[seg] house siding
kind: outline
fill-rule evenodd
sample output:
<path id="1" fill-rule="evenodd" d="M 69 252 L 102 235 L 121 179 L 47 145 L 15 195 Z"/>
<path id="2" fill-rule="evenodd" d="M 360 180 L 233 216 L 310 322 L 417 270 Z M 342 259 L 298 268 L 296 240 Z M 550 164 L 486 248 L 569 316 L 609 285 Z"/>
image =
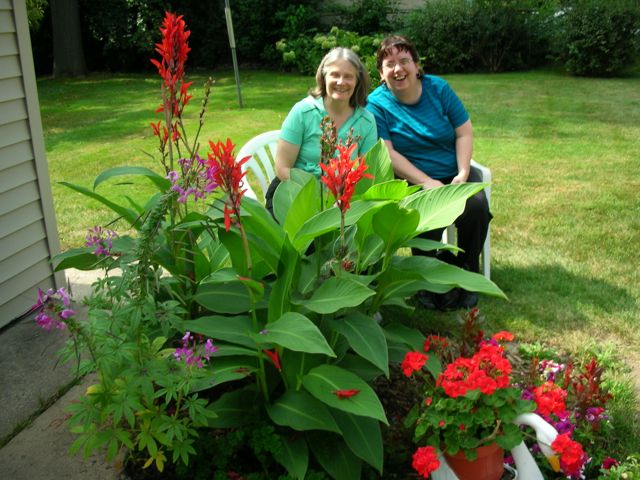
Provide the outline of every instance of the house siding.
<path id="1" fill-rule="evenodd" d="M 0 327 L 4 326 L 27 311 L 34 302 L 36 288 L 57 288 L 65 283 L 63 274 L 53 272 L 50 258 L 60 251 L 45 153 L 32 55 L 26 16 L 25 2 L 21 0 L 0 0 Z"/>

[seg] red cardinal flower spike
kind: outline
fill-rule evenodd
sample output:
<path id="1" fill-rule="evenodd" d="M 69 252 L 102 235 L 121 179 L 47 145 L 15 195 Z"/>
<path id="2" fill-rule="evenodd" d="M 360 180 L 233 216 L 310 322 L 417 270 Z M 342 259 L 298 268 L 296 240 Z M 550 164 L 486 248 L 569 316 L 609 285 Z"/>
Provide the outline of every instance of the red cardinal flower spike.
<path id="1" fill-rule="evenodd" d="M 185 105 L 192 98 L 187 91 L 192 82 L 185 83 L 183 79 L 185 62 L 190 48 L 187 41 L 191 32 L 185 29 L 185 23 L 182 16 L 177 16 L 167 11 L 161 29 L 162 37 L 161 42 L 156 44 L 156 50 L 161 56 L 160 61 L 154 59 L 150 60 L 158 69 L 167 90 L 167 97 L 166 104 L 170 107 L 172 116 L 180 116 Z M 158 111 L 164 110 L 164 104 Z"/>
<path id="2" fill-rule="evenodd" d="M 338 206 L 343 214 L 350 208 L 350 201 L 355 189 L 356 184 L 363 178 L 373 178 L 373 176 L 364 172 L 367 168 L 363 157 L 359 157 L 353 160 L 351 158 L 353 152 L 358 144 L 353 144 L 350 146 L 338 145 L 337 148 L 339 153 L 338 157 L 330 159 L 328 165 L 319 164 L 324 173 L 321 180 L 333 194 L 336 200 Z"/>
<path id="3" fill-rule="evenodd" d="M 208 154 L 208 164 L 211 166 L 217 166 L 217 170 L 213 177 L 215 181 L 228 197 L 224 208 L 225 227 L 228 232 L 232 222 L 238 223 L 240 216 L 240 207 L 241 199 L 246 190 L 242 188 L 244 184 L 243 178 L 245 174 L 242 169 L 242 165 L 250 159 L 249 155 L 237 162 L 233 152 L 235 145 L 228 138 L 226 144 L 221 142 L 215 143 L 211 141 L 209 143 L 212 152 Z M 233 214 L 236 219 L 231 219 Z"/>
<path id="4" fill-rule="evenodd" d="M 357 389 L 348 389 L 346 390 L 334 390 L 332 393 L 342 400 L 343 399 L 347 399 L 356 395 L 361 391 Z"/>
<path id="5" fill-rule="evenodd" d="M 278 371 L 281 371 L 281 366 L 279 356 L 276 350 L 275 349 L 272 351 L 264 349 L 263 351 L 272 361 L 274 365 Z"/>

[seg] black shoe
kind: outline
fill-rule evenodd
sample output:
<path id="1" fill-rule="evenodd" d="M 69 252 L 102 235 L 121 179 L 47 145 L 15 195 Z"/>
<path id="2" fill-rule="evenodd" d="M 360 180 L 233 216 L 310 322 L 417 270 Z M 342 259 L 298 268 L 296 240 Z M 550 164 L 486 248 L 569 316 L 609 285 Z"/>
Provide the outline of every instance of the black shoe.
<path id="1" fill-rule="evenodd" d="M 437 308 L 442 311 L 451 311 L 460 308 L 460 301 L 462 289 L 455 288 L 443 294 L 435 294 L 435 303 Z"/>
<path id="2" fill-rule="evenodd" d="M 478 302 L 478 297 L 477 293 L 464 290 L 461 290 L 461 293 L 459 303 L 460 308 L 470 309 L 476 306 Z"/>
<path id="3" fill-rule="evenodd" d="M 437 309 L 435 298 L 436 294 L 425 290 L 417 291 L 416 297 L 420 304 L 426 309 L 433 310 Z"/>

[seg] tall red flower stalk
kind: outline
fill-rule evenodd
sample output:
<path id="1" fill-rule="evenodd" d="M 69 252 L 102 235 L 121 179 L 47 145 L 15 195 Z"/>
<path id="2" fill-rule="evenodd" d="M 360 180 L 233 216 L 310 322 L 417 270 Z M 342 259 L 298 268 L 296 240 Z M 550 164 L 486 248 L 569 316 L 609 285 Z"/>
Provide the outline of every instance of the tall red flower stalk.
<path id="1" fill-rule="evenodd" d="M 242 165 L 249 160 L 249 156 L 237 161 L 234 154 L 235 145 L 228 138 L 225 144 L 219 140 L 216 144 L 210 140 L 209 144 L 212 152 L 208 154 L 208 165 L 216 168 L 214 175 L 215 182 L 226 195 L 226 199 L 224 205 L 224 221 L 226 230 L 229 231 L 232 224 L 236 225 L 240 231 L 247 259 L 247 264 L 249 272 L 251 271 L 251 259 L 245 232 L 241 222 L 240 209 L 242 197 L 247 189 L 243 189 L 245 172 L 243 172 Z"/>
<path id="2" fill-rule="evenodd" d="M 161 28 L 162 38 L 161 42 L 156 44 L 156 50 L 161 56 L 160 60 L 151 59 L 163 80 L 162 88 L 163 102 L 157 111 L 164 113 L 167 130 L 160 131 L 159 126 L 152 124 L 154 134 L 160 138 L 162 150 L 166 144 L 169 148 L 170 166 L 169 170 L 173 170 L 173 156 L 171 142 L 166 141 L 170 133 L 172 142 L 177 144 L 180 134 L 177 121 L 181 116 L 184 108 L 192 97 L 188 92 L 191 82 L 184 82 L 185 64 L 190 48 L 187 41 L 190 35 L 190 31 L 186 30 L 186 26 L 182 16 L 177 16 L 167 11 Z"/>
<path id="3" fill-rule="evenodd" d="M 350 202 L 355 190 L 356 184 L 363 178 L 373 178 L 373 176 L 364 172 L 368 168 L 364 161 L 364 157 L 358 157 L 351 160 L 352 155 L 358 144 L 354 143 L 349 146 L 337 145 L 338 156 L 329 160 L 328 165 L 320 164 L 323 174 L 321 180 L 332 193 L 341 212 L 341 244 L 344 251 L 344 220 L 346 212 L 350 207 Z"/>

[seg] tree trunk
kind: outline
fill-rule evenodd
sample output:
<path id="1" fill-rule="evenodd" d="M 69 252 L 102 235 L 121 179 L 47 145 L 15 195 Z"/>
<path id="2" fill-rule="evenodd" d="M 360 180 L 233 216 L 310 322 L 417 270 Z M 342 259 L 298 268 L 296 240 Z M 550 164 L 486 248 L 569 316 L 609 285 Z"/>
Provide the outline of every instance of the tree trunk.
<path id="1" fill-rule="evenodd" d="M 50 5 L 51 9 L 53 40 L 53 76 L 84 76 L 87 72 L 83 49 L 80 25 L 79 10 L 78 0 L 51 0 Z"/>

